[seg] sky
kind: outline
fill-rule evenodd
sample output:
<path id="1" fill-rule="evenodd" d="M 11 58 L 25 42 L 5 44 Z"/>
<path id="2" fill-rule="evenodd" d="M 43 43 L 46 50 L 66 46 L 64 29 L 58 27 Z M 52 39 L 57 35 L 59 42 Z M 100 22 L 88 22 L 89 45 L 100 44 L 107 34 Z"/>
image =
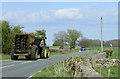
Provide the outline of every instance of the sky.
<path id="1" fill-rule="evenodd" d="M 44 29 L 46 30 L 47 38 L 47 45 L 52 45 L 54 41 L 54 33 L 58 33 L 60 31 L 66 31 L 66 33 L 68 29 L 74 29 L 80 31 L 83 35 L 85 37 L 89 39 L 101 39 L 101 15 L 103 18 L 103 40 L 108 41 L 106 40 L 118 39 L 118 3 L 116 2 L 3 2 L 2 5 L 2 20 L 6 20 L 9 21 L 10 25 L 20 25 L 24 27 L 22 30 L 27 33 L 34 32 L 37 30 L 41 30 Z"/>

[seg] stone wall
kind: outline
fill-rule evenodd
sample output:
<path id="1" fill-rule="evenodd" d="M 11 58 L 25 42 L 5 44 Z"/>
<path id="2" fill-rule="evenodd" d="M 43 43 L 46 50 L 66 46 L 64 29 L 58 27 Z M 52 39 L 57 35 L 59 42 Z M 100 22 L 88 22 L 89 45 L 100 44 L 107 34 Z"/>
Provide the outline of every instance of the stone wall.
<path id="1" fill-rule="evenodd" d="M 104 52 L 105 53 L 100 53 L 96 55 L 94 55 L 88 56 L 84 64 L 80 65 L 80 70 L 79 68 L 80 73 L 81 73 L 81 77 L 102 77 L 99 73 L 94 70 L 94 66 L 95 66 L 97 60 L 101 59 L 105 59 L 106 57 L 106 53 Z M 75 75 L 78 76 L 80 75 L 80 74 L 79 75 Z"/>
<path id="2" fill-rule="evenodd" d="M 118 59 L 100 59 L 96 61 L 96 65 L 100 65 L 108 67 L 120 64 L 120 60 Z"/>
<path id="3" fill-rule="evenodd" d="M 76 77 L 88 77 L 85 79 L 89 79 L 89 77 L 102 77 L 102 79 L 103 79 L 102 75 L 101 75 L 97 72 L 94 70 L 94 68 L 96 65 L 109 66 L 107 67 L 120 64 L 120 60 L 116 59 L 106 59 L 106 53 L 104 52 L 105 53 L 100 53 L 96 55 L 92 55 L 88 56 L 84 63 L 83 64 L 79 64 L 79 66 L 76 70 L 75 73 L 77 73 L 73 76 Z"/>
<path id="4" fill-rule="evenodd" d="M 96 63 L 97 60 L 106 59 L 106 53 L 104 52 L 102 53 L 98 53 L 100 54 L 88 56 L 88 60 L 89 59 L 91 64 L 93 68 L 95 67 Z"/>

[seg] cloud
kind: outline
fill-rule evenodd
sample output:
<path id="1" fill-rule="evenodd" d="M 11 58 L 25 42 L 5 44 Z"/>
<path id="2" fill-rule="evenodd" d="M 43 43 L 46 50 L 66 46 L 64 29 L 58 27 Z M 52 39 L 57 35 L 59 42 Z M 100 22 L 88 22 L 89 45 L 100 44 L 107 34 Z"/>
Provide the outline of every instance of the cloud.
<path id="1" fill-rule="evenodd" d="M 55 16 L 59 18 L 63 18 L 74 19 L 81 19 L 83 17 L 82 13 L 81 13 L 79 8 L 70 8 L 68 9 L 64 9 L 58 10 L 55 12 Z"/>
<path id="2" fill-rule="evenodd" d="M 14 21 L 20 23 L 26 21 L 25 17 L 26 18 L 27 18 L 26 13 L 25 11 L 15 11 L 13 12 L 9 12 L 3 13 L 3 17 L 2 18 L 3 20 Z"/>
<path id="3" fill-rule="evenodd" d="M 22 11 L 8 12 L 3 15 L 3 19 L 6 20 L 13 20 L 20 21 L 21 19 L 21 22 L 36 22 L 51 21 L 52 20 L 65 18 L 66 19 L 79 19 L 83 17 L 81 13 L 79 8 L 69 8 L 71 9 L 66 9 L 54 10 L 44 11 L 34 12 L 26 11 Z"/>
<path id="4" fill-rule="evenodd" d="M 3 13 L 3 20 L 14 21 L 21 24 L 22 23 L 33 23 L 31 22 L 35 23 L 50 22 L 61 21 L 59 20 L 64 21 L 64 20 L 68 21 L 73 20 L 77 22 L 78 21 L 88 22 L 89 24 L 89 22 L 93 23 L 91 22 L 95 22 L 99 21 L 101 16 L 103 16 L 104 20 L 104 22 L 108 23 L 112 23 L 117 22 L 117 14 L 118 16 L 117 8 L 111 7 L 113 8 L 108 7 L 100 8 L 102 7 L 89 6 L 85 6 L 87 7 L 75 8 L 69 8 L 54 10 L 43 10 L 35 12 L 31 11 L 19 11 L 9 12 Z"/>

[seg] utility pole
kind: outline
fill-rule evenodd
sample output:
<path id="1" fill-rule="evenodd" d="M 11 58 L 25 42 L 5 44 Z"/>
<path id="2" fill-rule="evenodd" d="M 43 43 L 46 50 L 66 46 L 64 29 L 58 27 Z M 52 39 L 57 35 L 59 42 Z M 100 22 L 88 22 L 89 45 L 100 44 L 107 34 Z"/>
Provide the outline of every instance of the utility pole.
<path id="1" fill-rule="evenodd" d="M 103 18 L 101 16 L 101 53 L 103 53 L 103 46 L 102 35 L 102 20 Z"/>

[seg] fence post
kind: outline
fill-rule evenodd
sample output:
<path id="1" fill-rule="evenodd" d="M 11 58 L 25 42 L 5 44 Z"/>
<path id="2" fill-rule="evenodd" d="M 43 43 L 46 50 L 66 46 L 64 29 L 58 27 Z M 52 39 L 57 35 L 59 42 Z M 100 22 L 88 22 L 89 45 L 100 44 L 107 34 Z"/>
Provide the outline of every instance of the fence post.
<path id="1" fill-rule="evenodd" d="M 101 64 L 100 67 L 99 72 L 100 70 L 100 76 L 101 74 Z"/>
<path id="2" fill-rule="evenodd" d="M 108 79 L 110 78 L 110 69 L 108 69 Z"/>

